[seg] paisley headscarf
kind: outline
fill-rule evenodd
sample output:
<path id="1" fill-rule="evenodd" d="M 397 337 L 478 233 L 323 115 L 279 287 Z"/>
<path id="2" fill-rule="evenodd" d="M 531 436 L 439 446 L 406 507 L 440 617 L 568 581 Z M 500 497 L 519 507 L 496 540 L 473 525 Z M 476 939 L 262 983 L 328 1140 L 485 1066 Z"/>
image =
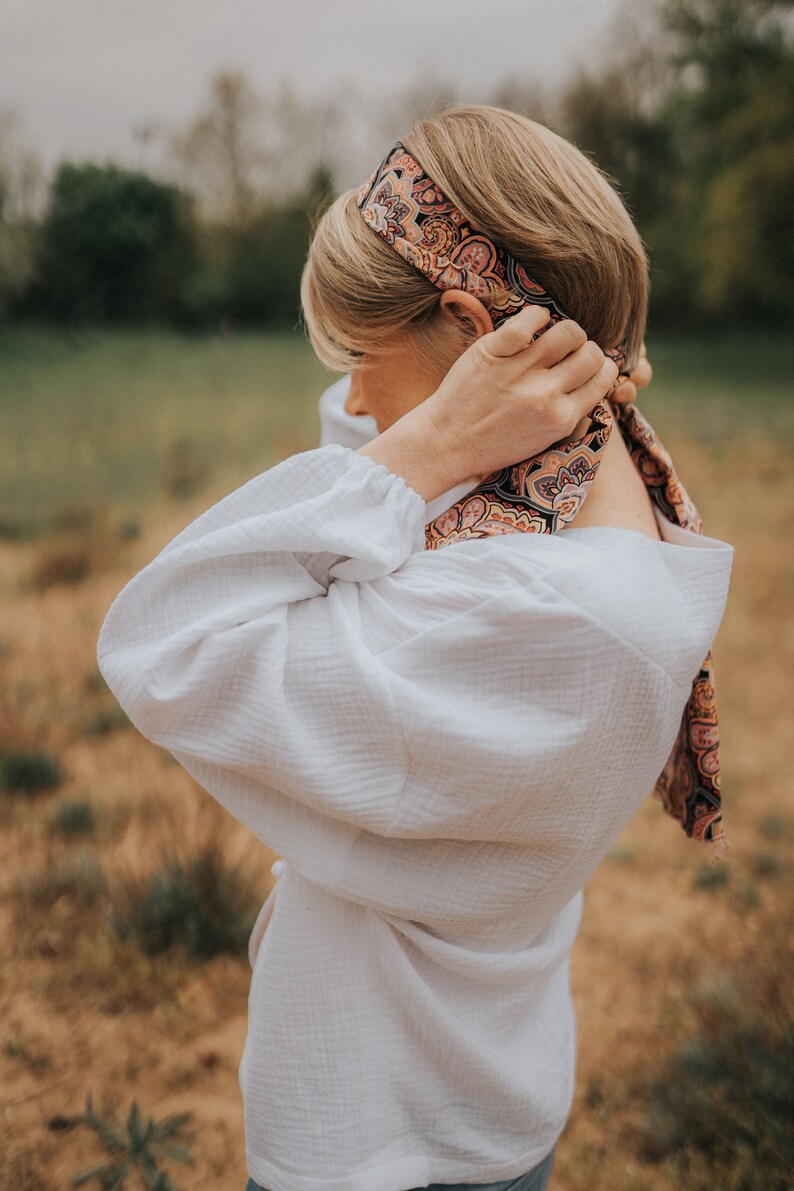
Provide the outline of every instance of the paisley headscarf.
<path id="1" fill-rule="evenodd" d="M 615 421 L 654 503 L 669 521 L 693 532 L 702 533 L 702 520 L 676 473 L 671 456 L 636 405 L 611 401 L 614 389 L 592 409 L 589 430 L 578 439 L 554 447 L 494 473 L 426 526 L 426 548 L 434 550 L 462 540 L 516 532 L 553 533 L 571 523 L 585 500 Z M 512 255 L 472 225 L 399 141 L 357 192 L 358 206 L 366 223 L 439 289 L 463 289 L 486 303 L 495 327 L 527 305 L 541 305 L 551 312 L 550 325 L 569 316 Z M 653 791 L 668 813 L 679 820 L 687 835 L 701 841 L 726 843 L 721 818 L 718 720 L 711 650 L 693 683 L 675 744 Z M 625 353 L 621 347 L 606 352 L 624 369 Z"/>

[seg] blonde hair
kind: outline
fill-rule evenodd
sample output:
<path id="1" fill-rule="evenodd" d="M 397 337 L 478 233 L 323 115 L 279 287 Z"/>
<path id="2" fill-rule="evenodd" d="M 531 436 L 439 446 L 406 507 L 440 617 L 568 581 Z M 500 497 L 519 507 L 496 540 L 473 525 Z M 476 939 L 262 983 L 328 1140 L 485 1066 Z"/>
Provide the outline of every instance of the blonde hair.
<path id="1" fill-rule="evenodd" d="M 578 148 L 536 122 L 505 109 L 485 105 L 453 108 L 416 124 L 402 143 L 472 224 L 510 252 L 602 349 L 625 343 L 629 367 L 636 363 L 645 329 L 648 298 L 648 264 L 642 241 L 623 203 L 603 173 Z M 468 332 L 439 314 L 440 291 L 364 222 L 353 190 L 342 193 L 326 211 L 315 229 L 301 281 L 301 302 L 308 335 L 319 358 L 335 372 L 366 365 L 366 354 L 387 350 L 398 338 L 409 336 L 413 352 L 429 365 L 449 367 L 467 344 Z"/>

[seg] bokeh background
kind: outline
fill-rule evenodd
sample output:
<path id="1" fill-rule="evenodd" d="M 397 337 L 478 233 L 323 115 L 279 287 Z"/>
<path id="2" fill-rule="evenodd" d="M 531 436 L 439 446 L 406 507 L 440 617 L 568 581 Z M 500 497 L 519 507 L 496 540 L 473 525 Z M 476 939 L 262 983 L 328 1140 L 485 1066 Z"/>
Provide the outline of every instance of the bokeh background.
<path id="1" fill-rule="evenodd" d="M 300 324 L 297 287 L 312 224 L 335 194 L 362 181 L 414 119 L 454 102 L 493 102 L 530 115 L 570 138 L 610 174 L 634 215 L 651 253 L 653 294 L 647 344 L 656 377 L 640 402 L 672 452 L 710 533 L 736 545 L 733 591 L 715 649 L 729 856 L 717 864 L 648 801 L 590 883 L 572 967 L 581 1052 L 576 1097 L 552 1178 L 552 1191 L 774 1191 L 792 1186 L 791 943 L 792 608 L 794 232 L 793 5 L 765 0 L 650 0 L 646 3 L 406 0 L 397 9 L 364 1 L 175 1 L 5 0 L 0 41 L 0 982 L 0 1189 L 53 1191 L 94 1166 L 84 1185 L 231 1190 L 245 1184 L 242 1111 L 236 1073 L 245 1034 L 248 930 L 271 884 L 270 856 L 163 752 L 137 736 L 104 686 L 95 664 L 96 634 L 115 592 L 176 532 L 218 497 L 287 455 L 317 444 L 317 397 L 333 378 L 315 361 Z"/>

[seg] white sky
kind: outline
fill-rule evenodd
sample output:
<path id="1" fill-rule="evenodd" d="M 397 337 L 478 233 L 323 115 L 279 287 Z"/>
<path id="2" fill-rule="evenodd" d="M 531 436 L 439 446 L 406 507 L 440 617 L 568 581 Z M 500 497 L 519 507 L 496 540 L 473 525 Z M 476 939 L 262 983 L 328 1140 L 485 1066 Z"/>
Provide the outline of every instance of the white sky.
<path id="1" fill-rule="evenodd" d="M 59 158 L 110 160 L 139 166 L 147 163 L 134 129 L 153 123 L 171 129 L 183 129 L 202 106 L 211 74 L 222 69 L 243 71 L 257 90 L 268 93 L 286 79 L 304 94 L 319 95 L 333 87 L 350 84 L 362 91 L 362 103 L 383 118 L 391 91 L 422 73 L 430 88 L 448 80 L 461 85 L 463 101 L 482 102 L 489 87 L 507 76 L 545 85 L 567 75 L 578 64 L 596 63 L 604 54 L 619 0 L 401 0 L 393 5 L 373 0 L 151 0 L 2 0 L 0 7 L 0 109 L 14 109 L 21 119 L 23 139 L 50 168 Z"/>

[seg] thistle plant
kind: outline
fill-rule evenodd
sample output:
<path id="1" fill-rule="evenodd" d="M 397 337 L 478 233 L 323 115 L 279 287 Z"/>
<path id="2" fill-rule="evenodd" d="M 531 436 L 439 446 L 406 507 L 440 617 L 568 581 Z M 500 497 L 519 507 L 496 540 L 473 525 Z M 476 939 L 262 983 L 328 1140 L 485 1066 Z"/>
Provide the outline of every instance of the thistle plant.
<path id="1" fill-rule="evenodd" d="M 120 1191 L 125 1185 L 127 1176 L 136 1169 L 143 1185 L 149 1191 L 179 1191 L 168 1174 L 158 1168 L 164 1158 L 191 1164 L 193 1160 L 186 1145 L 177 1141 L 178 1135 L 193 1114 L 189 1113 L 176 1114 L 156 1123 L 150 1115 L 141 1116 L 136 1101 L 132 1101 L 125 1127 L 103 1119 L 94 1111 L 91 1093 L 87 1096 L 85 1113 L 75 1118 L 76 1123 L 86 1124 L 96 1132 L 111 1158 L 75 1175 L 71 1182 L 73 1187 L 79 1187 L 95 1179 L 103 1191 Z"/>

